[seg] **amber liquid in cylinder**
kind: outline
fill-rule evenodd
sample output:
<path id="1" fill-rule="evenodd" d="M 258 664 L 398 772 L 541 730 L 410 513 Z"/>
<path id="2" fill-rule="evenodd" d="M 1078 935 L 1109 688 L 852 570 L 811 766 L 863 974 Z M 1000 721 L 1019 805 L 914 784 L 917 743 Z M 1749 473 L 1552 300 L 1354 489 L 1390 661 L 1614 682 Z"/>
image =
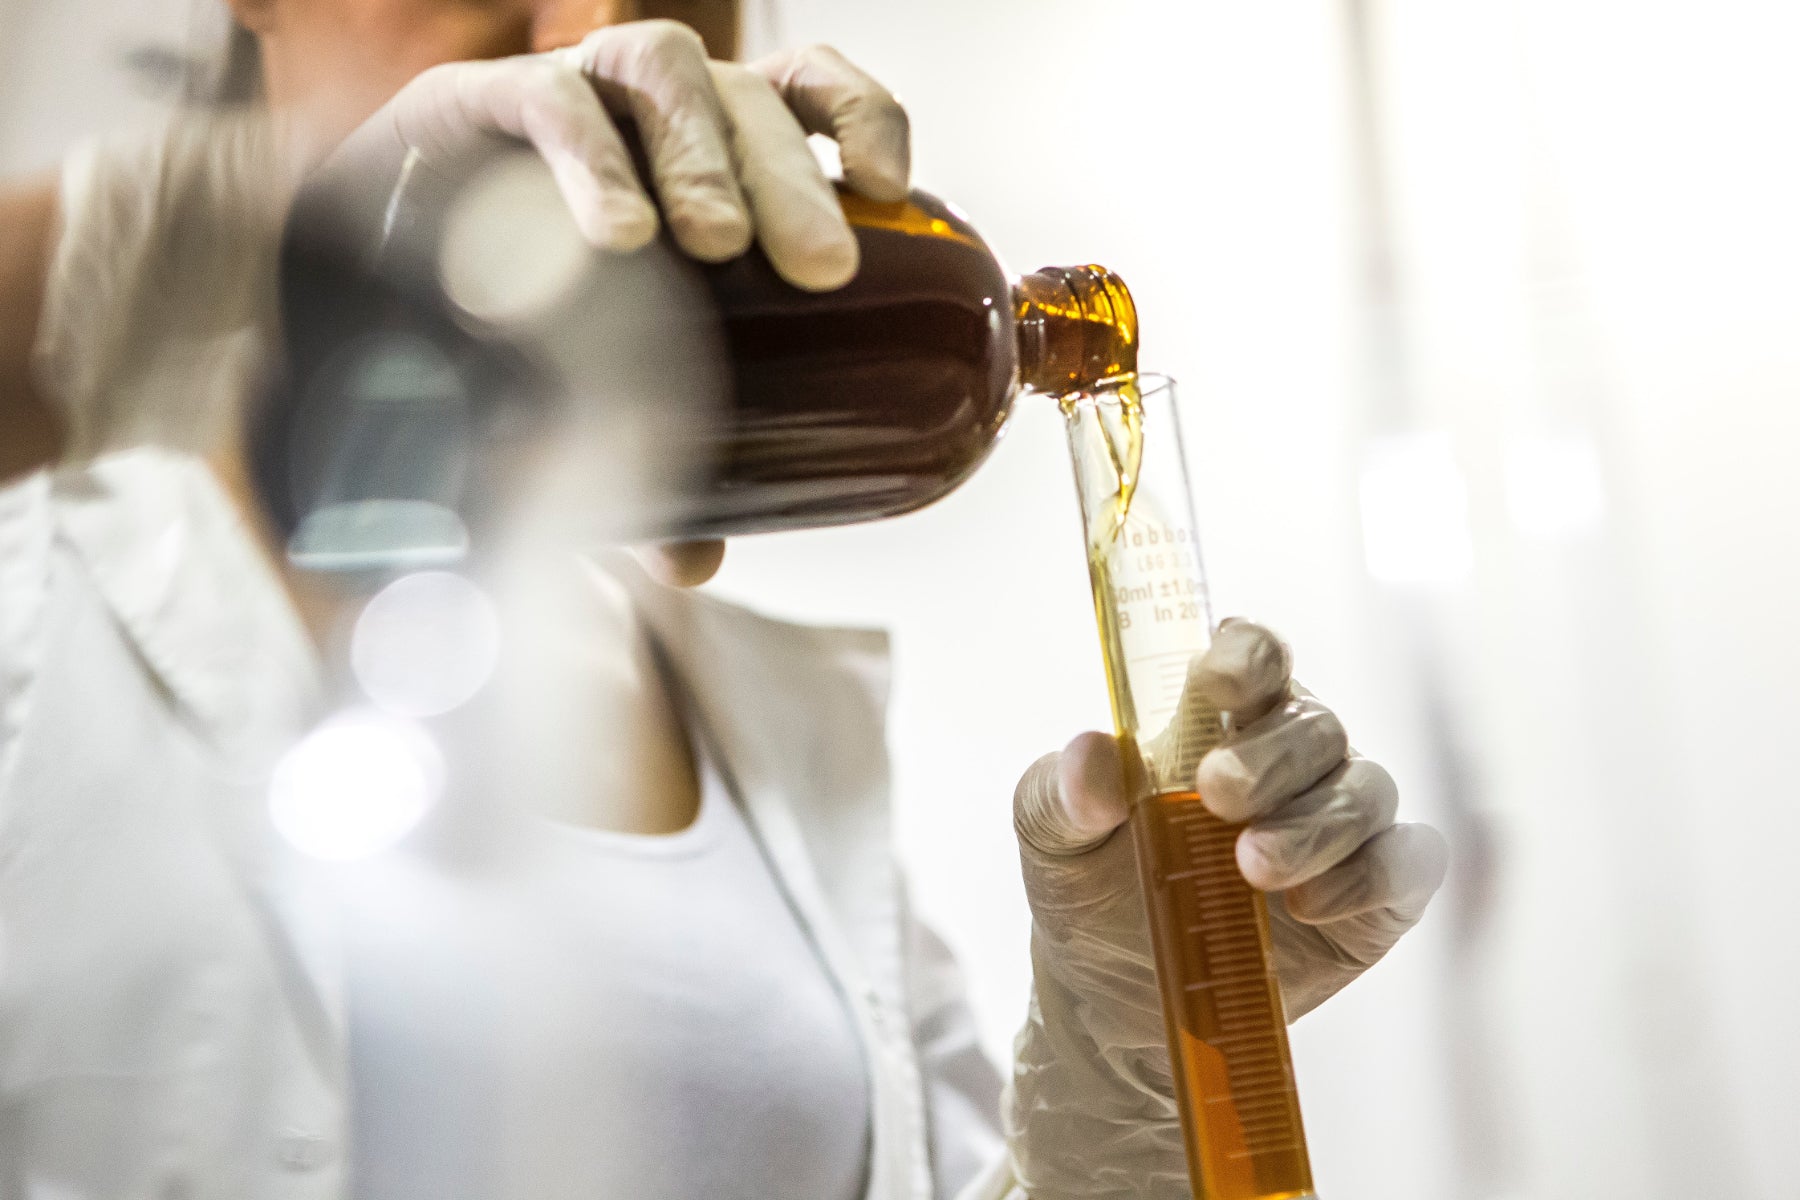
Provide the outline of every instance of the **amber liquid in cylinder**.
<path id="1" fill-rule="evenodd" d="M 1235 862 L 1235 840 L 1241 826 L 1226 824 L 1207 810 L 1196 792 L 1168 792 L 1144 798 L 1135 807 L 1132 819 L 1191 1170 L 1200 1180 L 1206 1200 L 1281 1200 L 1312 1195 L 1313 1187 L 1293 1076 L 1281 1000 L 1269 958 L 1265 899 L 1244 880 Z"/>

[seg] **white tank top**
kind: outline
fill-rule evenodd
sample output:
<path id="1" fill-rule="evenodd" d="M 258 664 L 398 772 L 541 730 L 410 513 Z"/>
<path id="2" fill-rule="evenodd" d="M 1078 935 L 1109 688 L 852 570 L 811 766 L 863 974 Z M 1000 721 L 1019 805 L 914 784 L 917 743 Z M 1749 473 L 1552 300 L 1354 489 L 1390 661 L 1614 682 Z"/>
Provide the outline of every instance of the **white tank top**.
<path id="1" fill-rule="evenodd" d="M 707 766 L 695 823 L 672 836 L 623 835 L 532 820 L 522 849 L 497 876 L 455 876 L 412 859 L 390 862 L 358 885 L 348 958 L 355 1200 L 741 1197 L 852 1199 L 862 1194 L 869 1138 L 868 1077 L 846 1008 L 780 891 L 737 805 L 714 770 Z"/>

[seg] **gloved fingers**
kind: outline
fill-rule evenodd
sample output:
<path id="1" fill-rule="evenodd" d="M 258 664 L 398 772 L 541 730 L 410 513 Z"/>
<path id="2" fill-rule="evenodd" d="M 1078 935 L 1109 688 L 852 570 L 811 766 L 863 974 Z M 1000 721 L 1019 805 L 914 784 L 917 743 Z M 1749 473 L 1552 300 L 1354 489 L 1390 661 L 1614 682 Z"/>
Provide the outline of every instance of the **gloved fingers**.
<path id="1" fill-rule="evenodd" d="M 1290 698 L 1292 657 L 1287 645 L 1269 630 L 1250 621 L 1232 618 L 1221 623 L 1206 652 L 1190 665 L 1185 694 L 1196 697 L 1231 715 L 1234 728 L 1245 729 Z"/>
<path id="2" fill-rule="evenodd" d="M 1079 856 L 1104 841 L 1129 816 L 1129 805 L 1124 793 L 1123 771 L 1117 742 L 1107 735 L 1091 732 L 1075 737 L 1062 752 L 1043 756 L 1025 772 L 1014 792 L 1014 826 L 1024 848 L 1053 857 Z"/>
<path id="3" fill-rule="evenodd" d="M 703 540 L 662 543 L 633 547 L 634 556 L 651 576 L 665 585 L 681 588 L 696 587 L 710 580 L 720 568 L 727 543 L 718 539 Z"/>
<path id="4" fill-rule="evenodd" d="M 669 19 L 632 22 L 595 31 L 577 45 L 552 55 L 581 68 L 610 108 L 633 116 L 642 135 L 658 197 L 675 240 L 687 254 L 704 261 L 723 261 L 744 253 L 752 240 L 752 219 L 738 183 L 726 134 L 728 119 L 715 89 L 701 39 L 691 28 Z"/>
<path id="5" fill-rule="evenodd" d="M 621 137 L 581 70 L 552 56 L 535 55 L 480 62 L 446 64 L 423 73 L 396 101 L 394 113 L 396 134 L 432 164 L 466 151 L 471 133 L 507 134 L 530 142 L 548 165 L 579 229 L 590 244 L 621 252 L 636 250 L 655 236 L 657 215 L 637 177 Z"/>
<path id="6" fill-rule="evenodd" d="M 1392 825 L 1398 802 L 1397 785 L 1381 765 L 1360 757 L 1347 760 L 1316 785 L 1246 828 L 1239 836 L 1236 849 L 1239 867 L 1250 884 L 1264 891 L 1288 890 L 1322 875 L 1354 855 L 1363 844 Z"/>
<path id="7" fill-rule="evenodd" d="M 845 285 L 857 271 L 859 251 L 836 194 L 806 142 L 806 135 L 766 77 L 738 64 L 713 62 L 710 66 L 715 88 L 729 120 L 732 157 L 756 227 L 757 236 L 775 269 L 793 285 L 809 290 L 829 290 Z"/>
<path id="8" fill-rule="evenodd" d="M 908 197 L 910 170 L 910 125 L 905 110 L 888 90 L 830 47 L 818 46 L 772 55 L 753 64 L 751 68 L 768 78 L 807 132 L 825 135 L 838 142 L 846 183 L 859 194 L 879 202 L 901 202 Z"/>
<path id="9" fill-rule="evenodd" d="M 1290 700 L 1239 732 L 1225 745 L 1210 751 L 1199 763 L 1196 786 L 1209 810 L 1227 822 L 1253 821 L 1309 789 L 1344 763 L 1349 751 L 1348 737 L 1338 716 L 1311 696 Z"/>
<path id="10" fill-rule="evenodd" d="M 1297 921 L 1311 926 L 1325 926 L 1355 918 L 1378 916 L 1396 938 L 1419 919 L 1447 873 L 1448 847 L 1443 835 L 1430 825 L 1404 822 L 1382 830 L 1332 869 L 1285 891 L 1286 911 Z"/>

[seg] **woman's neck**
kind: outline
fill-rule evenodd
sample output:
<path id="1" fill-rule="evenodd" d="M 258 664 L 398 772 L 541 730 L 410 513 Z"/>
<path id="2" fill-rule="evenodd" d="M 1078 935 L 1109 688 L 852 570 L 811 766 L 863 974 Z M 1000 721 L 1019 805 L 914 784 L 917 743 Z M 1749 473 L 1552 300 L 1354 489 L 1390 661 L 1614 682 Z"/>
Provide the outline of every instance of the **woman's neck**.
<path id="1" fill-rule="evenodd" d="M 471 713 L 495 731 L 503 768 L 526 789 L 518 802 L 543 816 L 573 824 L 636 834 L 667 834 L 687 827 L 699 809 L 699 786 L 693 745 L 682 710 L 653 638 L 622 585 L 574 555 L 562 555 L 558 571 L 532 572 L 530 588 L 515 585 L 501 600 L 504 639 L 508 644 L 490 702 Z"/>

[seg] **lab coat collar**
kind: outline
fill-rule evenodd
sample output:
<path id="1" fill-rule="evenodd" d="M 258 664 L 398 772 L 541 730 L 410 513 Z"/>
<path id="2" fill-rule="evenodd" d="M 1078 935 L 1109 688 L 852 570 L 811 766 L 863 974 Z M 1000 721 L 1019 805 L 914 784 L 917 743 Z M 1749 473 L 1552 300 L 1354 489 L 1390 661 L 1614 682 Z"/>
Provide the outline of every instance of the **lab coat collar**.
<path id="1" fill-rule="evenodd" d="M 58 470 L 51 480 L 59 534 L 74 548 L 114 616 L 196 734 L 219 750 L 232 768 L 258 775 L 316 712 L 322 692 L 318 658 L 278 584 L 204 462 L 190 456 L 145 447 Z"/>
<path id="2" fill-rule="evenodd" d="M 207 761 L 239 795 L 257 796 L 277 756 L 297 739 L 321 709 L 323 690 L 320 662 L 287 598 L 203 460 L 175 452 L 142 447 L 56 470 L 50 480 L 57 534 L 72 547 L 107 606 L 191 733 L 213 751 Z M 345 1024 L 332 945 L 309 898 L 305 868 L 274 835 L 264 804 L 214 805 L 206 813 L 219 847 L 236 872 L 297 1007 L 303 1038 L 325 1078 L 339 1076 Z"/>

